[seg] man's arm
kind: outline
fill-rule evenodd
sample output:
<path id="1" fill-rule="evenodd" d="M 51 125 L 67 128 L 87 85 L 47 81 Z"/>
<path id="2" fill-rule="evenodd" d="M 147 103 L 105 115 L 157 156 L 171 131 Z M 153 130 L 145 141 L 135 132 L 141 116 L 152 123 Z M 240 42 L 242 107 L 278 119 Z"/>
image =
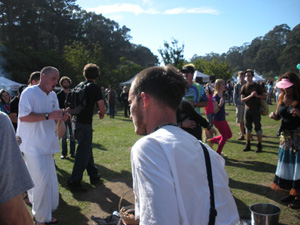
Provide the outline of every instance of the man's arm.
<path id="1" fill-rule="evenodd" d="M 37 113 L 31 112 L 30 114 L 26 116 L 20 117 L 20 121 L 23 122 L 37 122 L 46 120 L 45 113 Z M 64 111 L 62 110 L 57 110 L 50 113 L 48 113 L 48 119 L 52 119 L 57 121 L 63 119 L 64 119 Z"/>
<path id="2" fill-rule="evenodd" d="M 16 225 L 33 225 L 33 221 L 28 210 L 25 205 L 20 194 L 12 199 L 2 204 L 0 204 L 0 224 L 9 225 L 11 224 Z"/>
<path id="3" fill-rule="evenodd" d="M 98 110 L 99 119 L 103 119 L 105 114 L 106 109 L 105 111 L 104 101 L 102 100 L 100 100 L 97 102 L 98 108 L 99 112 Z"/>

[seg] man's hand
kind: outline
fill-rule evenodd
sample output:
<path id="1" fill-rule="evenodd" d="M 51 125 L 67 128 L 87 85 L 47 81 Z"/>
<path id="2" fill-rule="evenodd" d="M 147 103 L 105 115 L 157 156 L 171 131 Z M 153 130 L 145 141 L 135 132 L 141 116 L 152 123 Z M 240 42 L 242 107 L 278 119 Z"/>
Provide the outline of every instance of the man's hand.
<path id="1" fill-rule="evenodd" d="M 99 111 L 98 110 L 99 119 L 103 119 L 104 117 L 104 113 L 102 113 Z"/>
<path id="2" fill-rule="evenodd" d="M 194 129 L 196 126 L 196 122 L 192 120 L 188 120 L 190 119 L 189 118 L 185 119 L 182 123 L 182 128 L 187 128 Z"/>

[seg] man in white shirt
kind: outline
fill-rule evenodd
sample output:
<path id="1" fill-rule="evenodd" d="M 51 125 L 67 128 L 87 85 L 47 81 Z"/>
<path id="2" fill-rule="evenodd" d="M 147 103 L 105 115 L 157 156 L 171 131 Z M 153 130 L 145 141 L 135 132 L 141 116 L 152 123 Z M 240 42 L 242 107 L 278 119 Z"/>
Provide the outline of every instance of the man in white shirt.
<path id="1" fill-rule="evenodd" d="M 36 186 L 28 191 L 29 199 L 32 204 L 32 213 L 38 225 L 49 223 L 55 223 L 59 220 L 52 218 L 52 211 L 58 207 L 59 197 L 58 184 L 55 166 L 53 158 L 53 154 L 59 152 L 59 144 L 58 129 L 60 126 L 64 128 L 64 122 L 69 116 L 67 111 L 60 110 L 57 97 L 53 91 L 59 79 L 59 71 L 53 67 L 46 67 L 41 70 L 41 76 L 40 83 L 26 88 L 22 93 L 19 105 L 19 117 L 17 135 L 21 137 L 22 141 L 20 148 L 23 153 L 26 160 L 28 169 L 35 185 Z"/>
<path id="2" fill-rule="evenodd" d="M 131 158 L 133 185 L 136 200 L 135 209 L 135 214 L 140 220 L 140 225 L 166 224 L 179 225 L 191 225 L 208 224 L 210 211 L 210 195 L 205 160 L 203 150 L 198 140 L 177 126 L 176 119 L 176 111 L 186 90 L 187 84 L 178 70 L 170 65 L 165 67 L 151 67 L 140 72 L 133 82 L 129 94 L 129 99 L 131 115 L 135 128 L 135 132 L 139 135 L 147 135 L 135 143 L 132 149 Z M 228 186 L 228 177 L 225 171 L 223 158 L 209 148 L 214 186 L 215 206 L 217 211 L 216 224 L 238 224 L 239 218 L 237 208 L 232 195 Z"/>

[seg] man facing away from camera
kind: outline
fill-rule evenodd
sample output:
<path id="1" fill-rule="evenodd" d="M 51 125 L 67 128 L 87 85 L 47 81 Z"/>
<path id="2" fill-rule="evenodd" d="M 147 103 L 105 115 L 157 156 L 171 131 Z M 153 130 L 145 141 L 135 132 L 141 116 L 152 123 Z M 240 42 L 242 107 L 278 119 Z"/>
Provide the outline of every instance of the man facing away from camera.
<path id="1" fill-rule="evenodd" d="M 133 82 L 129 94 L 130 110 L 136 133 L 145 136 L 138 140 L 132 148 L 131 159 L 133 182 L 133 188 L 135 195 L 135 214 L 140 220 L 140 225 L 164 224 L 181 225 L 187 224 L 191 225 L 208 224 L 210 212 L 210 194 L 204 155 L 202 147 L 197 139 L 177 126 L 176 117 L 176 111 L 185 93 L 187 84 L 180 72 L 175 67 L 168 66 L 164 67 L 151 67 L 140 72 Z M 217 211 L 216 224 L 237 224 L 239 219 L 237 208 L 232 195 L 228 186 L 228 177 L 224 168 L 224 159 L 205 145 L 209 150 L 214 185 L 215 207 Z"/>
<path id="2" fill-rule="evenodd" d="M 95 103 L 98 107 L 98 111 L 99 119 L 104 119 L 105 110 L 104 103 L 102 95 L 101 88 L 95 84 L 96 79 L 100 74 L 99 67 L 95 64 L 90 63 L 84 66 L 83 72 L 83 76 L 87 79 L 84 81 L 87 85 L 85 93 L 86 105 L 84 109 L 77 115 L 74 115 L 72 119 L 73 121 L 73 126 L 75 137 L 78 143 L 75 158 L 75 160 L 72 173 L 69 179 L 67 184 L 71 191 L 83 192 L 87 191 L 81 184 L 83 176 L 84 171 L 86 170 L 90 178 L 90 183 L 94 185 L 100 182 L 100 175 L 97 168 L 94 163 L 92 147 L 93 130 L 92 129 L 92 122 L 94 111 Z"/>

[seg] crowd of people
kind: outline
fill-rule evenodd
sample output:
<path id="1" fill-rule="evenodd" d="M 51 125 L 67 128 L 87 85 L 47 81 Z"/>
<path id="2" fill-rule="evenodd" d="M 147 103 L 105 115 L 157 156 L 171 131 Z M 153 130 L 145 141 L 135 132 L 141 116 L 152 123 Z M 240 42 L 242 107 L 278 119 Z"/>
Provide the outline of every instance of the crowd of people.
<path id="1" fill-rule="evenodd" d="M 236 122 L 239 126 L 240 134 L 238 141 L 246 140 L 244 152 L 250 151 L 253 125 L 257 136 L 256 154 L 263 151 L 260 105 L 266 98 L 269 105 L 273 98 L 277 104 L 276 112 L 271 112 L 269 118 L 282 121 L 278 134 L 280 138 L 278 165 L 271 188 L 276 191 L 289 188 L 290 193 L 282 199 L 291 208 L 300 209 L 300 173 L 298 169 L 300 162 L 300 80 L 296 73 L 289 72 L 279 77 L 274 87 L 271 80 L 264 86 L 253 81 L 254 73 L 251 69 L 238 72 L 238 81 L 235 85 L 220 78 L 203 86 L 195 81 L 194 76 L 195 68 L 193 64 L 187 64 L 180 70 L 172 66 L 148 68 L 140 72 L 131 85 L 130 90 L 125 86 L 118 95 L 111 84 L 107 89 L 99 87 L 95 82 L 101 72 L 97 65 L 89 63 L 83 69 L 86 103 L 84 109 L 75 115 L 71 115 L 65 105 L 66 97 L 70 90 L 72 82 L 68 76 L 61 76 L 57 68 L 48 66 L 31 74 L 27 85 L 21 85 L 16 96 L 12 100 L 8 90 L 0 90 L 1 127 L 6 128 L 0 140 L 4 147 L 0 151 L 0 157 L 5 156 L 8 160 L 0 160 L 0 168 L 5 168 L 6 174 L 0 173 L 1 179 L 7 179 L 0 188 L 5 191 L 1 194 L 0 209 L 0 222 L 5 221 L 15 225 L 14 210 L 7 214 L 8 209 L 18 204 L 17 210 L 24 219 L 22 224 L 33 224 L 25 207 L 20 202 L 22 196 L 25 203 L 31 205 L 34 223 L 40 225 L 58 223 L 58 219 L 51 216 L 53 212 L 59 205 L 59 194 L 57 177 L 53 154 L 60 152 L 59 139 L 61 139 L 61 160 L 68 157 L 68 139 L 70 155 L 74 160 L 73 170 L 67 182 L 70 191 L 79 192 L 88 191 L 81 184 L 85 169 L 93 186 L 101 182 L 101 175 L 94 163 L 92 143 L 94 107 L 97 106 L 99 119 L 103 119 L 106 113 L 112 120 L 116 112 L 116 103 L 119 99 L 124 111 L 124 116 L 132 118 L 136 134 L 145 136 L 135 143 L 131 152 L 131 160 L 136 216 L 140 218 L 140 224 L 199 224 L 199 220 L 206 224 L 236 224 L 240 221 L 237 208 L 228 185 L 228 177 L 224 169 L 226 156 L 223 152 L 226 141 L 233 136 L 226 118 L 226 103 L 236 105 Z M 19 162 L 17 167 L 12 168 L 6 165 L 12 160 Z M 54 90 L 58 82 L 62 90 L 56 94 Z M 212 150 L 214 144 L 218 144 L 216 151 Z M 21 177 L 23 182 L 14 182 L 14 178 L 20 181 Z"/>

